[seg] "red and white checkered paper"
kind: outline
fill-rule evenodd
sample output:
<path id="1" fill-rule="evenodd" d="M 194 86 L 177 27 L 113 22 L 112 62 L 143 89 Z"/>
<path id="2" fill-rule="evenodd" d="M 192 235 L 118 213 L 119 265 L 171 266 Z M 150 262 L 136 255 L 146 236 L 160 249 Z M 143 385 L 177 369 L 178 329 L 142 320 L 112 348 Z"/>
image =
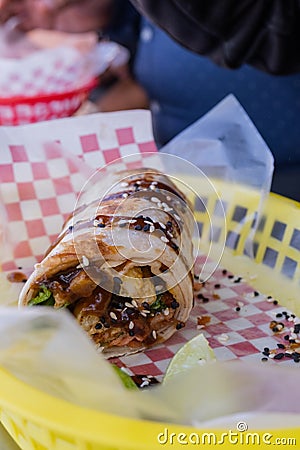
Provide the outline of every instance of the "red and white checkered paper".
<path id="1" fill-rule="evenodd" d="M 1 255 L 3 271 L 14 270 L 18 267 L 25 269 L 32 268 L 34 263 L 41 259 L 46 250 L 59 232 L 66 217 L 73 211 L 77 196 L 86 181 L 95 170 L 127 155 L 126 162 L 117 166 L 121 168 L 142 167 L 150 152 L 156 152 L 156 147 L 153 140 L 150 113 L 142 110 L 122 113 L 98 114 L 54 121 L 20 127 L 0 127 L 0 198 L 2 205 L 2 224 L 8 243 L 5 247 L 5 254 Z"/>
<path id="2" fill-rule="evenodd" d="M 157 380 L 161 380 L 173 356 L 183 345 L 198 334 L 203 333 L 214 351 L 217 360 L 224 361 L 239 359 L 247 361 L 261 362 L 263 349 L 267 347 L 271 350 L 277 350 L 274 354 L 285 351 L 278 349 L 277 344 L 286 344 L 284 336 L 291 333 L 294 323 L 286 320 L 276 318 L 276 314 L 284 311 L 291 312 L 279 305 L 274 305 L 273 300 L 262 294 L 254 296 L 254 290 L 244 281 L 236 283 L 237 277 L 229 278 L 232 274 L 223 275 L 223 268 L 219 267 L 205 284 L 200 291 L 195 291 L 195 305 L 185 327 L 174 334 L 168 341 L 145 352 L 124 357 L 116 358 L 112 361 L 120 367 L 126 367 L 129 374 L 134 375 L 154 376 Z M 275 320 L 284 323 L 285 327 L 280 333 L 274 333 L 270 327 L 270 323 Z M 285 358 L 279 360 L 269 360 L 266 364 L 287 364 L 298 367 L 291 359 Z M 209 323 L 198 328 L 198 318 L 204 317 L 209 319 Z M 206 257 L 199 257 L 196 264 L 197 267 L 206 261 Z M 200 293 L 210 301 L 204 302 L 196 296 Z M 216 266 L 212 263 L 206 262 L 206 271 Z M 297 318 L 292 319 L 299 323 Z M 240 306 L 240 310 L 235 309 Z"/>
<path id="3" fill-rule="evenodd" d="M 12 128 L 0 128 L 0 193 L 2 200 L 3 226 L 7 225 L 6 234 L 10 240 L 8 247 L 12 249 L 11 255 L 6 252 L 3 258 L 3 269 L 7 271 L 14 270 L 18 267 L 30 270 L 35 262 L 41 259 L 43 254 L 60 230 L 65 217 L 72 211 L 76 201 L 76 196 L 86 180 L 95 170 L 116 159 L 136 154 L 119 167 L 126 168 L 141 167 L 147 164 L 148 152 L 157 152 L 153 141 L 150 116 L 145 110 L 119 113 L 99 114 Z M 274 334 L 270 328 L 270 323 L 283 308 L 276 306 L 262 295 L 254 296 L 253 289 L 244 282 L 237 283 L 219 268 L 201 290 L 202 294 L 210 300 L 206 303 L 195 294 L 195 306 L 185 327 L 175 333 L 170 340 L 145 352 L 113 360 L 119 365 L 127 367 L 132 374 L 152 375 L 160 379 L 174 354 L 185 343 L 199 333 L 204 333 L 219 360 L 228 360 L 238 358 L 245 360 L 261 360 L 263 347 L 276 348 L 279 342 L 284 342 L 284 334 L 289 333 L 293 323 L 285 323 L 285 328 L 281 334 Z M 200 330 L 197 326 L 197 319 L 202 316 L 210 316 L 210 322 Z M 286 358 L 272 363 L 295 364 Z M 223 333 L 226 337 L 226 341 L 219 342 L 219 338 Z M 206 263 L 206 271 L 210 270 L 209 263 Z M 201 265 L 201 256 L 197 263 Z M 240 311 L 235 310 L 241 304 Z"/>

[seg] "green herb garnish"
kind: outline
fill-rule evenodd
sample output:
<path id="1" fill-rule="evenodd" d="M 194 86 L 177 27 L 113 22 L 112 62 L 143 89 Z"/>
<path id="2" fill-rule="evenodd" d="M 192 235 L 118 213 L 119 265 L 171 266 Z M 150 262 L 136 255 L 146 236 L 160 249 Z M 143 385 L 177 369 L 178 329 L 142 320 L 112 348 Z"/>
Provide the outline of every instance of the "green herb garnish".
<path id="1" fill-rule="evenodd" d="M 28 303 L 29 306 L 41 305 L 42 306 L 54 306 L 55 302 L 55 300 L 53 295 L 51 291 L 44 285 L 42 285 L 40 290 L 37 296 L 31 299 Z"/>
<path id="2" fill-rule="evenodd" d="M 167 306 L 166 305 L 162 299 L 162 294 L 158 294 L 160 295 L 157 295 L 156 299 L 150 306 L 150 311 L 153 313 L 160 312 L 165 309 L 166 309 Z"/>
<path id="3" fill-rule="evenodd" d="M 114 364 L 112 364 L 112 366 L 116 373 L 118 375 L 126 389 L 137 390 L 138 388 L 137 386 L 130 376 L 131 375 L 129 375 Z"/>

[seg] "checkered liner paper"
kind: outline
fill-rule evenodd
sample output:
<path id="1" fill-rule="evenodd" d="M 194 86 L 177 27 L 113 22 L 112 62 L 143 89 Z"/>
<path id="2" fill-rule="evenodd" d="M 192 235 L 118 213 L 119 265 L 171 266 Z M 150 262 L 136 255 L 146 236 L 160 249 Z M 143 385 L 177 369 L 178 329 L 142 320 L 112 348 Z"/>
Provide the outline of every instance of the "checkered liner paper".
<path id="1" fill-rule="evenodd" d="M 34 263 L 41 259 L 45 251 L 58 234 L 65 218 L 72 212 L 78 193 L 87 179 L 97 169 L 123 156 L 134 155 L 119 165 L 119 169 L 147 166 L 148 152 L 157 152 L 153 140 L 149 113 L 144 111 L 134 111 L 121 113 L 99 114 L 20 127 L 0 128 L 0 180 L 1 210 L 3 231 L 8 241 L 2 259 L 2 270 L 7 271 L 32 269 Z M 219 360 L 240 359 L 261 361 L 263 348 L 274 349 L 272 363 L 293 364 L 290 358 L 275 358 L 281 351 L 277 344 L 287 343 L 283 337 L 292 332 L 296 317 L 281 314 L 283 310 L 274 300 L 258 294 L 242 280 L 227 273 L 225 269 L 218 268 L 204 286 L 195 289 L 195 307 L 184 329 L 177 331 L 173 337 L 164 344 L 142 353 L 114 360 L 120 366 L 125 366 L 132 374 L 152 375 L 160 379 L 174 354 L 186 342 L 203 331 Z M 275 333 L 270 326 L 271 321 L 279 321 L 285 326 L 280 333 Z M 209 272 L 210 266 L 206 263 L 205 270 Z M 200 256 L 196 265 L 201 264 Z"/>

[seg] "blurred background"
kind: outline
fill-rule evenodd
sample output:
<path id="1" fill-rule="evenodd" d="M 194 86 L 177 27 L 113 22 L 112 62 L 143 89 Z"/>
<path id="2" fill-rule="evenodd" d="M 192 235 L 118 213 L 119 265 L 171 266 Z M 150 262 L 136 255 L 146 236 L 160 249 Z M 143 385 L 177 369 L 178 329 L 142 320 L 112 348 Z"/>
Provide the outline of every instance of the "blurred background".
<path id="1" fill-rule="evenodd" d="M 165 32 L 139 13 L 129 0 L 1 0 L 0 5 L 0 18 L 2 25 L 0 48 L 1 63 L 4 68 L 4 60 L 15 58 L 21 59 L 39 49 L 51 49 L 68 44 L 80 52 L 80 59 L 72 59 L 65 71 L 74 75 L 59 92 L 46 92 L 52 95 L 57 94 L 61 95 L 71 91 L 74 95 L 66 97 L 73 107 L 65 108 L 62 115 L 71 115 L 82 104 L 79 114 L 100 111 L 104 112 L 140 108 L 150 109 L 152 113 L 154 138 L 159 148 L 206 113 L 230 93 L 235 95 L 250 117 L 273 153 L 275 160 L 275 168 L 272 191 L 300 201 L 299 177 L 300 173 L 300 77 L 298 73 L 287 75 L 274 75 L 245 64 L 235 69 L 224 68 L 214 63 L 210 58 L 196 54 L 177 43 Z M 106 66 L 92 70 L 87 79 L 83 75 L 97 57 L 90 51 L 97 42 L 113 42 L 121 45 L 116 54 L 107 56 Z M 8 107 L 11 103 L 11 99 L 3 98 L 0 102 L 0 112 L 9 117 Z M 28 79 L 22 91 L 29 93 L 32 82 Z M 52 111 L 50 115 L 41 114 L 41 119 L 56 118 Z M 46 84 L 49 90 L 53 76 L 48 74 Z M 90 59 L 78 70 L 87 53 Z M 51 67 L 49 55 L 45 65 Z M 36 70 L 35 82 L 41 78 Z M 45 33 L 41 30 L 52 30 L 56 33 Z M 53 66 L 56 72 L 58 62 L 54 61 Z M 93 81 L 98 75 L 98 85 Z M 35 115 L 31 121 L 40 119 Z M 8 91 L 4 82 L 4 92 Z M 3 120 L 2 125 L 8 124 Z"/>

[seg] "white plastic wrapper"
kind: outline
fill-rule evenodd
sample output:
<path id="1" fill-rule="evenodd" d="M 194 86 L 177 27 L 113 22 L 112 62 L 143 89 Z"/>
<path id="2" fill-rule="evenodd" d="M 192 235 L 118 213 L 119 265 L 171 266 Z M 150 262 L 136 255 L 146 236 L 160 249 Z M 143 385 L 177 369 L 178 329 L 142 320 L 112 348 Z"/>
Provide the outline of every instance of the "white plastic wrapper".
<path id="1" fill-rule="evenodd" d="M 236 196 L 242 188 L 254 194 L 253 208 L 247 213 L 246 217 L 237 218 L 236 237 L 238 237 L 239 228 L 244 225 L 246 221 L 252 223 L 246 252 L 252 256 L 252 238 L 258 223 L 259 216 L 265 197 L 269 195 L 274 166 L 274 158 L 268 147 L 243 108 L 233 95 L 229 95 L 204 116 L 177 136 L 160 150 L 163 152 L 180 156 L 190 161 L 204 172 L 204 173 L 213 183 L 221 180 L 221 187 L 216 183 L 219 197 L 226 213 L 226 203 L 232 196 Z M 235 236 L 232 235 L 231 249 L 235 247 Z M 216 211 L 210 210 L 209 213 L 212 219 Z"/>

